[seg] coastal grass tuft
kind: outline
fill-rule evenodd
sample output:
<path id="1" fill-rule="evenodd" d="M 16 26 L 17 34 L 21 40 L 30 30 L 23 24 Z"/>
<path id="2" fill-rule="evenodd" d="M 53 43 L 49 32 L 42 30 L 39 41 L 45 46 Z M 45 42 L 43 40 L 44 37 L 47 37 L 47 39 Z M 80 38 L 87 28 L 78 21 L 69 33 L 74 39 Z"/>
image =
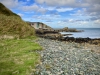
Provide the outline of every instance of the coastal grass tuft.
<path id="1" fill-rule="evenodd" d="M 38 64 L 40 59 L 40 57 L 38 53 L 35 52 L 38 50 L 42 50 L 42 47 L 36 43 L 31 40 L 34 40 L 35 42 L 35 39 L 31 39 L 30 38 L 26 39 L 8 39 L 0 40 L 0 75 L 29 75 L 29 74 L 32 70 L 33 69 L 35 68 L 36 64 Z"/>

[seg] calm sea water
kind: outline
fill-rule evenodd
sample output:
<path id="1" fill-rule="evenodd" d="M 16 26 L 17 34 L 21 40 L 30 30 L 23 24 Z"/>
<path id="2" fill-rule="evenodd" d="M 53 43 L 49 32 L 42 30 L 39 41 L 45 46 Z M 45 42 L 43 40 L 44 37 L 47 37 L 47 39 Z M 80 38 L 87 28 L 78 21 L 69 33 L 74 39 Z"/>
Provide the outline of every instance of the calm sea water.
<path id="1" fill-rule="evenodd" d="M 79 37 L 88 38 L 86 37 L 93 38 L 100 38 L 100 28 L 77 28 L 77 30 L 85 30 L 82 32 L 61 32 L 61 34 L 74 34 L 68 37 L 75 37 L 75 38 Z"/>

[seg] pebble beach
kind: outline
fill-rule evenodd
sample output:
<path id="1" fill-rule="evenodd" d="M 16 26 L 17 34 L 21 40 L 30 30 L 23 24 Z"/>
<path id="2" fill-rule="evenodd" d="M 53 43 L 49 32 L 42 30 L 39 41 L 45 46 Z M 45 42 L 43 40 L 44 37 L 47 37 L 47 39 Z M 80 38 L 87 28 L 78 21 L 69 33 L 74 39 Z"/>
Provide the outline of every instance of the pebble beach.
<path id="1" fill-rule="evenodd" d="M 40 38 L 35 42 L 38 42 L 43 48 L 43 50 L 41 51 L 37 51 L 40 55 L 41 60 L 40 61 L 40 65 L 39 63 L 36 67 L 36 71 L 35 69 L 31 74 L 32 75 L 100 75 L 100 53 L 97 52 L 100 51 L 100 46 L 92 45 L 94 46 L 83 43 L 79 44 L 79 43 L 72 42 L 62 41 L 64 42 L 53 40 L 48 39 Z"/>

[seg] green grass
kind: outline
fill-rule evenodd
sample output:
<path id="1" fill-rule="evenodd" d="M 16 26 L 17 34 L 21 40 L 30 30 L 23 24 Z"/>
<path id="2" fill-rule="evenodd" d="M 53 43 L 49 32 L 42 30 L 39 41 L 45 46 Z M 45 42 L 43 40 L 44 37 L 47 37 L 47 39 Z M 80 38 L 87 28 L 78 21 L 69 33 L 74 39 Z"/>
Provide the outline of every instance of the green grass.
<path id="1" fill-rule="evenodd" d="M 29 75 L 29 74 L 32 70 L 33 69 L 35 68 L 35 65 L 39 63 L 39 61 L 40 57 L 38 53 L 36 53 L 36 50 L 43 50 L 41 49 L 43 48 L 36 43 L 32 41 L 35 41 L 35 39 L 30 38 L 28 39 L 18 39 L 20 40 L 14 39 L 8 39 L 0 40 L 0 75 Z"/>
<path id="2" fill-rule="evenodd" d="M 31 41 L 36 39 L 36 37 L 32 37 L 30 36 L 35 36 L 35 32 L 34 28 L 33 28 L 21 19 L 21 17 L 14 13 L 6 7 L 1 3 L 0 4 L 0 75 L 29 75 L 29 73 L 33 70 L 31 69 L 35 68 L 35 65 L 39 63 L 39 54 L 35 52 L 37 51 L 35 50 L 40 50 L 43 48 L 36 43 Z M 13 39 L 10 38 L 14 37 L 13 38 Z M 30 38 L 25 38 L 28 37 Z M 11 39 L 8 39 L 9 38 Z M 23 38 L 25 39 L 22 39 Z"/>

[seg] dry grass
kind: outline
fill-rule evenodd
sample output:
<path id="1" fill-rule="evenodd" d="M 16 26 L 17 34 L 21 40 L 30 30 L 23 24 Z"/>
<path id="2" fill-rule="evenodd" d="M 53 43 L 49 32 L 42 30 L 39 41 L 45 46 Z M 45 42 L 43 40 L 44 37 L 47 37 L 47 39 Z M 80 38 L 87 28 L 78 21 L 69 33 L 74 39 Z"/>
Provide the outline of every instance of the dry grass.
<path id="1" fill-rule="evenodd" d="M 12 35 L 16 38 L 21 38 L 33 35 L 35 35 L 35 33 L 34 28 L 33 28 L 25 22 L 19 17 L 15 16 L 6 16 L 2 14 L 0 14 L 0 36 L 5 35 L 11 36 Z"/>

